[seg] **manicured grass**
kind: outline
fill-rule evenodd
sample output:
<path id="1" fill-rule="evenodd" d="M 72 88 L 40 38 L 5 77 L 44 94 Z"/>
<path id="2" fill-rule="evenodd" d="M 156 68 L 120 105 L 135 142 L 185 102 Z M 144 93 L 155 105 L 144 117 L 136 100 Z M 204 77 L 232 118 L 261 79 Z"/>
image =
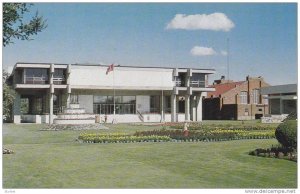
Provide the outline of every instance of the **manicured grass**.
<path id="1" fill-rule="evenodd" d="M 82 131 L 38 131 L 43 125 L 21 125 L 3 124 L 3 139 L 4 147 L 14 150 L 16 154 L 3 155 L 3 188 L 10 188 L 293 188 L 297 187 L 297 163 L 286 160 L 249 156 L 248 152 L 257 148 L 267 148 L 278 142 L 274 139 L 262 140 L 243 140 L 219 142 L 202 142 L 192 143 L 186 142 L 178 143 L 172 142 L 154 143 L 90 144 L 75 142 L 76 139 Z M 150 130 L 157 129 L 157 126 L 140 126 L 120 124 L 116 125 L 108 125 L 110 130 L 97 130 L 97 132 L 118 132 L 133 133 L 137 130 Z"/>

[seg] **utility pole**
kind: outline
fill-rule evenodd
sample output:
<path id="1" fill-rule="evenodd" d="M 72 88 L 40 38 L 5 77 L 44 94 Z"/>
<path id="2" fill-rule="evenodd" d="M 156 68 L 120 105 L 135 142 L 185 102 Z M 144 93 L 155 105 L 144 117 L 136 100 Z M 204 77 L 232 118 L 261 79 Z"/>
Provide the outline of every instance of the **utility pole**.
<path id="1" fill-rule="evenodd" d="M 228 83 L 230 79 L 229 74 L 229 38 L 227 38 L 227 77 Z"/>

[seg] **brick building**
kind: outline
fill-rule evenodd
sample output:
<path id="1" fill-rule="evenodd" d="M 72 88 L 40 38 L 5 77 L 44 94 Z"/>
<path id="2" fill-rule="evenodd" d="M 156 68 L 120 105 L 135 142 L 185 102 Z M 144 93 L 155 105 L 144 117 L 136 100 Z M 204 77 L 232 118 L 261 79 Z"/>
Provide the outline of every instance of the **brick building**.
<path id="1" fill-rule="evenodd" d="M 215 91 L 207 93 L 207 97 L 203 101 L 203 119 L 212 120 L 218 119 L 231 120 L 244 120 L 257 119 L 263 116 L 268 113 L 268 102 L 263 97 L 260 93 L 260 89 L 263 87 L 269 86 L 262 77 L 251 77 L 247 76 L 245 81 L 239 81 L 235 82 L 231 80 L 226 80 L 223 75 L 220 80 L 215 80 L 212 86 L 208 86 L 215 88 Z"/>

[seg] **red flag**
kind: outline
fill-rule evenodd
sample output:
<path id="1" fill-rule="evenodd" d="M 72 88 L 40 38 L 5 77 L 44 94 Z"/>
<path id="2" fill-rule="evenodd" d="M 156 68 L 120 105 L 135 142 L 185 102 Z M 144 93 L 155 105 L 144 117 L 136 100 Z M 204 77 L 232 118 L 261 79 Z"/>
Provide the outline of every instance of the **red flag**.
<path id="1" fill-rule="evenodd" d="M 107 69 L 106 74 L 106 76 L 109 72 L 114 70 L 114 64 L 110 64 L 112 65 L 109 65 Z"/>

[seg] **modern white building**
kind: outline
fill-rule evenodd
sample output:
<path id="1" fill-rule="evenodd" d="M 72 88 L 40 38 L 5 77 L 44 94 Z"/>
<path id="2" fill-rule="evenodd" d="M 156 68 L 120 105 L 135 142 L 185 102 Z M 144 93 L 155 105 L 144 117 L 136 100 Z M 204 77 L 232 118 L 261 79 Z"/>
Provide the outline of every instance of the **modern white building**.
<path id="1" fill-rule="evenodd" d="M 208 75 L 216 72 L 212 69 L 171 68 L 153 67 L 115 66 L 113 71 L 107 72 L 108 66 L 101 65 L 79 64 L 23 63 L 17 63 L 14 67 L 10 79 L 17 93 L 13 108 L 13 115 L 14 123 L 28 122 L 39 123 L 64 123 L 68 124 L 89 123 L 93 123 L 106 120 L 108 122 L 163 122 L 202 121 L 202 98 L 209 91 L 214 91 L 214 88 L 208 88 Z M 21 109 L 21 101 L 23 105 Z"/>

